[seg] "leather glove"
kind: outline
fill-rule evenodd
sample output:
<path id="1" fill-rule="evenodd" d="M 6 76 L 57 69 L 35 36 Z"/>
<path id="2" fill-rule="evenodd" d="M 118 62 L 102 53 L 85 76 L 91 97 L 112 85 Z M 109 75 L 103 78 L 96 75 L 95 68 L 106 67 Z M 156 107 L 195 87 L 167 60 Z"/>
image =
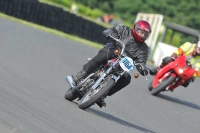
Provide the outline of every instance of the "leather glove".
<path id="1" fill-rule="evenodd" d="M 148 71 L 145 69 L 141 71 L 140 74 L 144 76 L 147 75 L 148 75 Z"/>
<path id="2" fill-rule="evenodd" d="M 144 76 L 148 74 L 148 72 L 144 66 L 140 65 L 137 65 L 135 66 L 136 68 L 140 73 L 140 74 Z"/>

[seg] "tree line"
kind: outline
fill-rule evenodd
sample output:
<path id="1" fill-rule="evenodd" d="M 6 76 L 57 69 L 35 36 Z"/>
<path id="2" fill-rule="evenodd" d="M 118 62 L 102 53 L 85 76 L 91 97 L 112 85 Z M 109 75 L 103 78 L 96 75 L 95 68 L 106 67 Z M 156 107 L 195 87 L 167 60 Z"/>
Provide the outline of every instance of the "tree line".
<path id="1" fill-rule="evenodd" d="M 199 30 L 200 30 L 200 1 L 198 0 L 155 0 L 157 1 L 151 0 L 108 0 L 75 0 L 75 2 L 80 3 L 93 9 L 97 8 L 109 14 L 114 14 L 126 21 L 133 23 L 136 17 L 138 12 L 147 13 L 161 14 L 164 15 L 164 21 L 167 21 L 176 23 Z"/>

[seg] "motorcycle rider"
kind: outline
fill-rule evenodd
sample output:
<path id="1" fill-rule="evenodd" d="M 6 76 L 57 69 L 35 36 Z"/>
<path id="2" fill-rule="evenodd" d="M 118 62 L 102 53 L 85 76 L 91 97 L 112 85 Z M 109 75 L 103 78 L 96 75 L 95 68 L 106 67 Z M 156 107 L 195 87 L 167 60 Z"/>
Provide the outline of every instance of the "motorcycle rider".
<path id="1" fill-rule="evenodd" d="M 138 63 L 142 63 L 140 64 L 145 67 L 148 55 L 148 47 L 146 43 L 144 41 L 147 39 L 151 32 L 151 28 L 150 24 L 146 21 L 142 20 L 138 20 L 134 25 L 132 29 L 124 25 L 117 25 L 111 28 L 109 28 L 103 31 L 104 36 L 109 39 L 109 35 L 110 35 L 121 40 L 126 46 L 125 45 L 126 52 L 132 59 Z M 100 65 L 104 64 L 109 60 L 118 56 L 114 54 L 114 50 L 118 49 L 118 45 L 112 45 L 112 43 L 107 43 L 98 53 L 96 56 L 87 63 L 83 65 L 83 69 L 79 72 L 76 74 L 72 75 L 75 84 L 76 84 L 82 79 L 86 78 L 86 76 L 90 74 L 96 70 Z M 125 73 L 118 81 L 108 93 L 107 95 L 110 96 L 116 92 L 120 90 L 129 84 L 131 80 L 131 77 L 129 73 Z M 147 70 L 138 65 L 139 66 L 135 66 L 142 76 L 149 74 Z M 103 98 L 97 102 L 97 106 L 101 107 L 106 105 Z"/>
<path id="2" fill-rule="evenodd" d="M 180 46 L 180 50 L 181 49 L 183 50 L 183 54 L 190 58 L 189 61 L 196 70 L 200 71 L 200 41 L 197 41 L 199 42 L 192 44 L 194 43 L 186 42 Z M 154 73 L 155 75 L 159 70 L 160 69 L 170 62 L 174 61 L 177 57 L 179 54 L 178 50 L 176 50 L 171 56 L 163 58 L 162 61 L 161 65 L 159 67 L 151 69 Z M 188 86 L 190 82 L 194 82 L 194 79 L 198 76 L 195 74 L 194 73 L 193 77 L 192 77 L 184 82 L 182 85 L 182 86 L 186 87 Z"/>

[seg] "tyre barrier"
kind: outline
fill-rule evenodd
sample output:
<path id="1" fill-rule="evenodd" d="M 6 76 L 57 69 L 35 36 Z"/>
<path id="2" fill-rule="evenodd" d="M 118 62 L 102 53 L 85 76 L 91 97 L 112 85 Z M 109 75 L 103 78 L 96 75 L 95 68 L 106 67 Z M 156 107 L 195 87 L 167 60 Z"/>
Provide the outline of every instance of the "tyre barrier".
<path id="1" fill-rule="evenodd" d="M 1 12 L 8 15 L 21 19 L 34 23 L 47 27 L 55 29 L 64 32 L 68 34 L 72 34 L 101 44 L 104 45 L 107 41 L 105 37 L 103 37 L 103 32 L 106 28 L 83 18 L 69 12 L 63 10 L 63 9 L 49 5 L 42 3 L 38 2 L 38 0 L 0 0 L 0 12 Z"/>

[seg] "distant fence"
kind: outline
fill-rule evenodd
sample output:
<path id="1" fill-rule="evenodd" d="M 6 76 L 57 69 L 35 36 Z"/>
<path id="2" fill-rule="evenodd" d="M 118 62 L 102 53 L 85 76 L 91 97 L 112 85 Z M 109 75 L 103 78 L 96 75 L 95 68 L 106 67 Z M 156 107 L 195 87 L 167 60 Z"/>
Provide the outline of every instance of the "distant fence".
<path id="1" fill-rule="evenodd" d="M 41 3 L 36 0 L 0 0 L 0 12 L 1 12 L 8 15 L 21 19 L 34 23 L 47 27 L 59 30 L 60 31 L 70 34 L 76 35 L 82 38 L 84 38 L 91 41 L 99 43 L 104 45 L 106 43 L 106 39 L 103 35 L 103 30 L 107 29 L 106 28 L 90 21 L 77 16 L 60 8 Z"/>

